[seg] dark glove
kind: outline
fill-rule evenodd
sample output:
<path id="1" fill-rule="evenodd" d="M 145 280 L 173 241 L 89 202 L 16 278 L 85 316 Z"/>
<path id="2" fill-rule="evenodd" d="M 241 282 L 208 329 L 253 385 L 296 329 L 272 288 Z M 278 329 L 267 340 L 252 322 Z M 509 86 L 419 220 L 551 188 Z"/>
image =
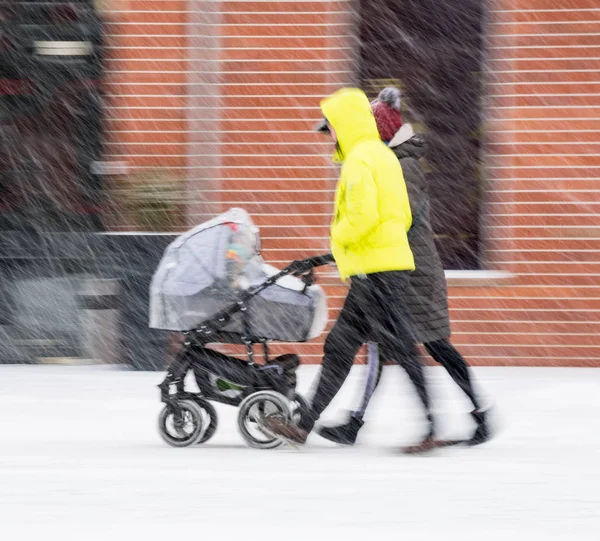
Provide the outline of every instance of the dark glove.
<path id="1" fill-rule="evenodd" d="M 317 256 L 313 257 L 302 260 L 295 260 L 288 268 L 291 275 L 298 276 L 310 272 L 313 268 L 325 265 L 329 263 L 334 262 L 333 254 L 325 254 L 327 255 Z"/>
<path id="2" fill-rule="evenodd" d="M 306 259 L 302 260 L 297 260 L 291 263 L 288 268 L 290 274 L 294 276 L 298 276 L 310 272 L 314 267 L 313 263 L 312 263 L 311 259 Z"/>
<path id="3" fill-rule="evenodd" d="M 309 259 L 311 259 L 313 263 L 313 267 L 317 267 L 326 265 L 330 263 L 334 263 L 336 261 L 331 253 L 320 256 L 318 256 L 311 258 Z"/>

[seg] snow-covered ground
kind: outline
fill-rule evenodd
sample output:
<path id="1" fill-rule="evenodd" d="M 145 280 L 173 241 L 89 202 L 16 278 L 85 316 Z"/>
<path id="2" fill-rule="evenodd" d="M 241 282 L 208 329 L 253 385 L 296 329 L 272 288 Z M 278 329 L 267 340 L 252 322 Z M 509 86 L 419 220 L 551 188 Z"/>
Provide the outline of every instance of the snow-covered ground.
<path id="1" fill-rule="evenodd" d="M 157 436 L 156 419 L 160 406 L 156 386 L 163 374 L 126 372 L 100 367 L 0 366 L 0 539 L 20 541 L 164 540 L 177 538 L 219 540 L 402 540 L 600 540 L 600 369 L 478 368 L 475 372 L 487 394 L 496 400 L 500 430 L 495 440 L 476 449 L 450 448 L 425 457 L 399 456 L 394 448 L 413 440 L 419 429 L 419 411 L 404 375 L 395 367 L 386 368 L 383 385 L 377 394 L 359 446 L 341 449 L 313 435 L 303 450 L 258 451 L 246 447 L 236 429 L 234 408 L 219 407 L 220 427 L 213 441 L 203 446 L 185 449 L 170 448 Z M 429 374 L 444 435 L 459 436 L 471 431 L 467 405 L 440 368 L 432 368 Z M 325 419 L 353 403 L 363 368 L 357 366 Z M 315 367 L 302 367 L 300 388 L 306 392 L 315 373 Z"/>

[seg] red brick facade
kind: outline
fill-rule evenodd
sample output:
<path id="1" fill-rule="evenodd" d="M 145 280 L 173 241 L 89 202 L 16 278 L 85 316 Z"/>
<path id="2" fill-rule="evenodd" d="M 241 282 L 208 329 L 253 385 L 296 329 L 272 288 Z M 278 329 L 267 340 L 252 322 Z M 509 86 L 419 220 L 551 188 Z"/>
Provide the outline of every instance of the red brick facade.
<path id="1" fill-rule="evenodd" d="M 319 117 L 318 100 L 340 86 L 352 83 L 354 72 L 354 14 L 351 1 L 259 1 L 113 0 L 107 13 L 109 58 L 106 88 L 110 107 L 108 159 L 126 160 L 133 168 L 158 167 L 179 173 L 186 182 L 188 224 L 196 224 L 210 214 L 234 205 L 247 208 L 261 227 L 266 259 L 276 265 L 327 249 L 327 237 L 336 172 L 329 159 L 330 144 L 310 130 Z M 489 3 L 486 118 L 488 187 L 482 220 L 484 268 L 511 274 L 492 278 L 480 274 L 450 279 L 450 301 L 455 343 L 473 364 L 600 366 L 600 13 L 594 0 L 494 0 Z M 340 307 L 346 289 L 331 275 L 323 278 L 332 308 Z M 319 342 L 299 347 L 306 361 L 319 362 L 323 344 Z"/>

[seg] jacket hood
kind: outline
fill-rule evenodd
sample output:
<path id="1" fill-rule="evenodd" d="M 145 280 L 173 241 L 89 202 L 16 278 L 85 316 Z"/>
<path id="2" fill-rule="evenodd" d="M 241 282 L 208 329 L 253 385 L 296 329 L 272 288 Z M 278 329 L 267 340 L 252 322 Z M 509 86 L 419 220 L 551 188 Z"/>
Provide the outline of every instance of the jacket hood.
<path id="1" fill-rule="evenodd" d="M 407 123 L 402 126 L 394 136 L 388 145 L 394 152 L 399 159 L 410 157 L 419 160 L 426 154 L 426 142 L 424 138 L 421 134 L 415 134 L 411 124 Z"/>
<path id="2" fill-rule="evenodd" d="M 335 162 L 343 162 L 345 158 L 359 142 L 370 140 L 380 140 L 374 116 L 368 99 L 362 90 L 355 88 L 346 88 L 338 91 L 321 101 L 321 109 L 325 117 L 335 130 L 338 143 L 336 152 L 333 158 Z"/>

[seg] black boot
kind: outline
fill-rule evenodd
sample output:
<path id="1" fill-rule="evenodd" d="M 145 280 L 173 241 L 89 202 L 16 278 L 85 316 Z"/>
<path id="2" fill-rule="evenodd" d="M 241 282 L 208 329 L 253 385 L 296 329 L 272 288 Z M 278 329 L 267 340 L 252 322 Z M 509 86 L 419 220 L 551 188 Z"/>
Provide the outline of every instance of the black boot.
<path id="1" fill-rule="evenodd" d="M 353 445 L 356 441 L 357 435 L 364 422 L 358 417 L 351 416 L 349 420 L 345 424 L 327 427 L 323 427 L 318 430 L 318 434 L 322 437 L 330 441 L 343 445 Z"/>
<path id="2" fill-rule="evenodd" d="M 467 444 L 473 446 L 481 444 L 491 439 L 491 433 L 489 425 L 486 418 L 487 412 L 480 410 L 475 410 L 470 413 L 477 425 L 476 431 L 470 440 L 468 440 Z"/>

